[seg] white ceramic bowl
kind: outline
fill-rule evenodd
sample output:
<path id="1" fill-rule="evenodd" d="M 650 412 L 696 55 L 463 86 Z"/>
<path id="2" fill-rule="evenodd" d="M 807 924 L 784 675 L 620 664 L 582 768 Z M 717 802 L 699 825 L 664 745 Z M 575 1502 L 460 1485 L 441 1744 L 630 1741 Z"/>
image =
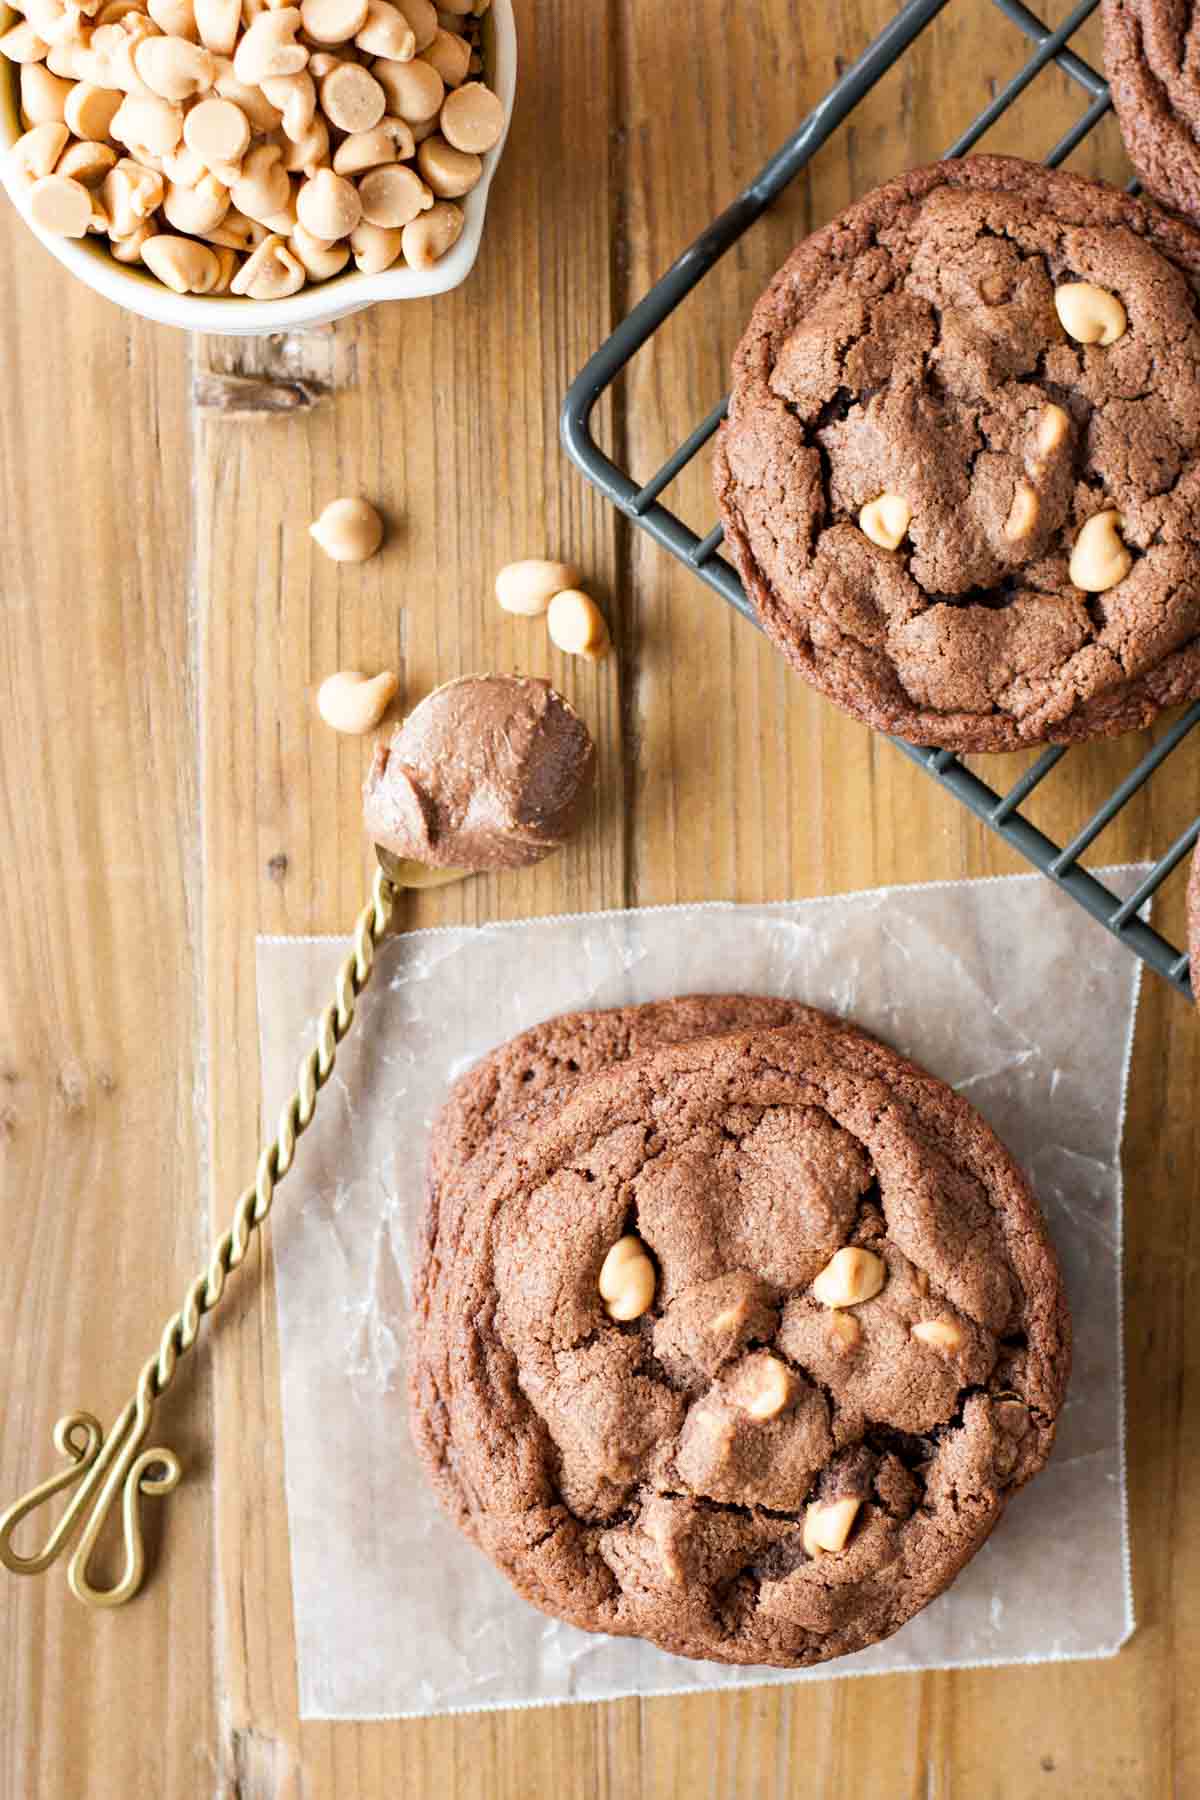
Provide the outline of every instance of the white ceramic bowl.
<path id="1" fill-rule="evenodd" d="M 374 276 L 351 270 L 322 283 L 311 283 L 293 297 L 274 301 L 255 301 L 235 296 L 180 296 L 165 286 L 140 265 L 123 266 L 109 254 L 105 240 L 94 236 L 79 240 L 60 238 L 37 228 L 29 219 L 18 185 L 4 169 L 3 184 L 32 232 L 71 273 L 109 300 L 147 319 L 197 332 L 231 335 L 261 335 L 325 323 L 382 301 L 418 298 L 449 291 L 465 280 L 477 259 L 491 185 L 507 136 L 516 87 L 517 47 L 512 0 L 493 0 L 485 21 L 485 78 L 504 104 L 506 124 L 501 140 L 485 155 L 482 179 L 463 202 L 466 225 L 458 242 L 429 272 L 397 266 Z M 20 135 L 18 68 L 0 57 L 0 152 L 6 152 Z M 0 0 L 0 30 L 16 17 Z"/>

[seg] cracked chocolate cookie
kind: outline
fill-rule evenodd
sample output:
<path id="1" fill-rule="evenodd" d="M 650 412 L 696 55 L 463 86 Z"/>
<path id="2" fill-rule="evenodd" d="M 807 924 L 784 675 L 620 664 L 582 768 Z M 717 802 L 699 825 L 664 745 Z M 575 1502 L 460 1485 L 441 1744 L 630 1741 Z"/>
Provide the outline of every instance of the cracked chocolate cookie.
<path id="1" fill-rule="evenodd" d="M 1200 18 L 1191 0 L 1103 0 L 1105 70 L 1126 149 L 1145 187 L 1163 202 L 1194 217 L 1200 216 L 1200 37 Z"/>
<path id="2" fill-rule="evenodd" d="M 890 1634 L 946 1587 L 990 1532 L 1009 1495 L 1041 1468 L 1050 1450 L 1069 1367 L 1069 1323 L 1057 1264 L 1035 1201 L 1015 1165 L 978 1114 L 946 1086 L 855 1029 L 800 1006 L 732 997 L 554 1020 L 497 1051 L 458 1085 L 433 1139 L 430 1236 L 417 1286 L 411 1349 L 411 1406 L 415 1439 L 442 1504 L 530 1602 L 585 1629 L 642 1636 L 679 1655 L 795 1667 L 857 1650 Z"/>
<path id="3" fill-rule="evenodd" d="M 977 157 L 914 171 L 869 195 L 794 251 L 759 301 L 735 356 L 730 410 L 716 446 L 715 485 L 728 543 L 763 626 L 798 672 L 851 714 L 914 742 L 982 752 L 1142 728 L 1164 707 L 1200 696 L 1200 231 L 1109 187 L 1009 158 Z"/>

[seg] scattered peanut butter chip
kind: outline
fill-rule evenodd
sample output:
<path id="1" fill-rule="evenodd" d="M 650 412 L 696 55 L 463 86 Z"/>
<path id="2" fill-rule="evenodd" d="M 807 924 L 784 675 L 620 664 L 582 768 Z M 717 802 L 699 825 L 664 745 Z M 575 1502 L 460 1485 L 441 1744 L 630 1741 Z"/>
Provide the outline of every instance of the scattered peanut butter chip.
<path id="1" fill-rule="evenodd" d="M 383 536 L 383 520 L 372 504 L 361 497 L 343 497 L 330 501 L 309 528 L 310 534 L 323 551 L 335 561 L 360 563 L 368 560 L 379 549 Z"/>
<path id="2" fill-rule="evenodd" d="M 495 578 L 495 594 L 501 608 L 512 613 L 527 616 L 537 616 L 545 613 L 556 594 L 577 587 L 581 579 L 581 572 L 575 565 L 546 559 L 528 558 L 505 565 Z"/>
<path id="3" fill-rule="evenodd" d="M 810 1504 L 806 1510 L 802 1537 L 803 1547 L 808 1555 L 815 1557 L 823 1553 L 837 1553 L 844 1549 L 861 1504 L 859 1498 L 848 1497 L 828 1502 Z"/>
<path id="4" fill-rule="evenodd" d="M 611 641 L 605 617 L 590 596 L 578 589 L 568 589 L 553 596 L 547 611 L 547 628 L 551 639 L 558 648 L 569 654 L 578 655 L 592 661 L 602 660 L 611 650 Z"/>
<path id="5" fill-rule="evenodd" d="M 379 724 L 397 691 L 399 681 L 392 671 L 384 671 L 371 678 L 357 670 L 338 671 L 321 683 L 317 698 L 318 711 L 326 723 L 337 732 L 349 735 L 363 735 Z"/>

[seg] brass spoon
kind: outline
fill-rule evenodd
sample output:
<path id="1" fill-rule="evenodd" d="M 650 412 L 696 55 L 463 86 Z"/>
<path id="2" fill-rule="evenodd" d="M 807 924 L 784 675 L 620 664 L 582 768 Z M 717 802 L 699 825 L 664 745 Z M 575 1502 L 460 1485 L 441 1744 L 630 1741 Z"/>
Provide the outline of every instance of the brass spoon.
<path id="1" fill-rule="evenodd" d="M 296 1089 L 282 1109 L 275 1139 L 260 1153 L 255 1179 L 238 1200 L 231 1225 L 218 1241 L 207 1265 L 188 1286 L 182 1308 L 166 1322 L 157 1351 L 142 1367 L 134 1393 L 105 1435 L 97 1418 L 85 1412 L 70 1413 L 57 1420 L 53 1443 L 69 1463 L 0 1514 L 0 1563 L 12 1573 L 32 1575 L 47 1569 L 79 1535 L 66 1569 L 70 1588 L 79 1600 L 92 1607 L 120 1607 L 140 1589 L 146 1566 L 139 1497 L 167 1495 L 178 1483 L 183 1470 L 175 1452 L 163 1447 L 145 1448 L 156 1403 L 173 1383 L 179 1360 L 195 1345 L 203 1318 L 220 1304 L 228 1278 L 243 1262 L 254 1233 L 269 1216 L 276 1188 L 292 1167 L 297 1142 L 314 1119 L 318 1096 L 335 1067 L 337 1049 L 353 1024 L 357 1001 L 371 977 L 376 949 L 389 926 L 399 888 L 426 886 L 461 878 L 468 870 L 428 870 L 377 849 L 378 863 L 370 900 L 355 921 L 352 950 L 338 970 L 334 998 L 320 1016 L 316 1043 L 300 1063 Z M 120 1495 L 124 1566 L 112 1586 L 99 1587 L 88 1574 L 95 1546 Z M 56 1494 L 73 1486 L 76 1492 L 39 1551 L 23 1555 L 12 1541 L 22 1522 Z"/>

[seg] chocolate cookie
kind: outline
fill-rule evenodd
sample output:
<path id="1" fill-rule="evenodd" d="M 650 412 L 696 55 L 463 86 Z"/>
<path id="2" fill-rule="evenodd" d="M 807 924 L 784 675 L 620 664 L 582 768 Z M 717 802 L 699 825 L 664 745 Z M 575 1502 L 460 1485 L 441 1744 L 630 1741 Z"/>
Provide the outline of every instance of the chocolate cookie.
<path id="1" fill-rule="evenodd" d="M 794 252 L 760 299 L 734 359 L 731 405 L 716 448 L 715 483 L 727 539 L 762 624 L 796 669 L 845 710 L 911 741 L 963 750 L 1000 750 L 1141 728 L 1163 707 L 1200 696 L 1200 233 L 1149 204 L 1104 186 L 1013 159 L 983 156 L 917 170 L 869 195 Z"/>
<path id="2" fill-rule="evenodd" d="M 949 1089 L 862 1033 L 804 1008 L 734 998 L 556 1020 L 501 1049 L 458 1087 L 434 1137 L 433 1194 L 440 1197 L 413 1315 L 411 1393 L 414 1434 L 435 1487 L 453 1517 L 533 1604 L 586 1629 L 642 1636 L 680 1655 L 798 1667 L 861 1648 L 890 1634 L 946 1586 L 988 1535 L 1010 1493 L 1040 1468 L 1049 1452 L 1069 1366 L 1069 1324 L 1057 1265 L 1035 1202 L 1013 1162 L 975 1111 Z M 749 1016 L 751 1028 L 689 1036 Z"/>
<path id="3" fill-rule="evenodd" d="M 1105 68 L 1126 148 L 1144 186 L 1160 200 L 1194 217 L 1200 217 L 1200 81 L 1196 54 L 1200 44 L 1200 19 L 1191 0 L 1103 0 Z"/>

